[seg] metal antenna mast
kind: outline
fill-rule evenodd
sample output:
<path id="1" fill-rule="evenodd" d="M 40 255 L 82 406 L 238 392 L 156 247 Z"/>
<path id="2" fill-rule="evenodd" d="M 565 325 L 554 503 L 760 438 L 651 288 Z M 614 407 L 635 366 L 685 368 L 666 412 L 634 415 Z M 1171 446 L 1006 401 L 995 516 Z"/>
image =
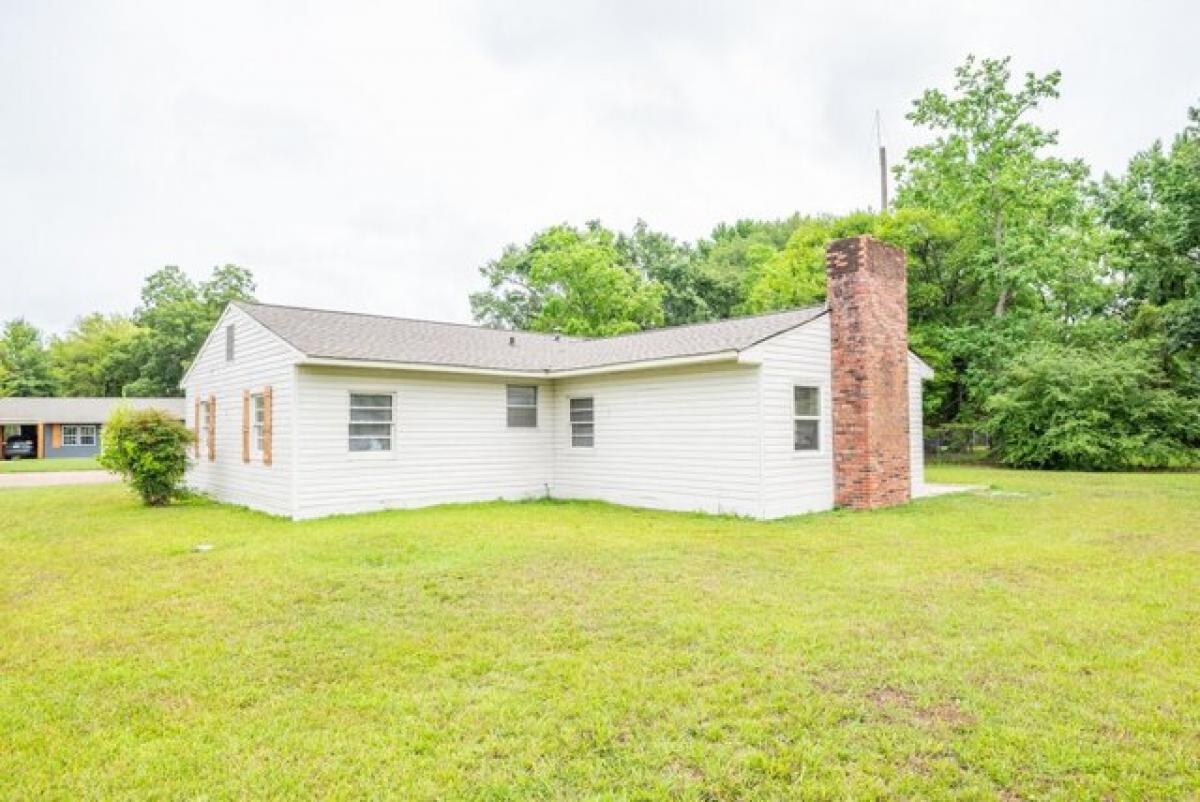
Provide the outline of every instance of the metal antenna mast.
<path id="1" fill-rule="evenodd" d="M 887 163 L 886 147 L 884 142 L 880 112 L 876 109 L 876 128 L 879 159 L 880 175 L 880 211 L 885 213 L 888 209 L 888 196 Z"/>

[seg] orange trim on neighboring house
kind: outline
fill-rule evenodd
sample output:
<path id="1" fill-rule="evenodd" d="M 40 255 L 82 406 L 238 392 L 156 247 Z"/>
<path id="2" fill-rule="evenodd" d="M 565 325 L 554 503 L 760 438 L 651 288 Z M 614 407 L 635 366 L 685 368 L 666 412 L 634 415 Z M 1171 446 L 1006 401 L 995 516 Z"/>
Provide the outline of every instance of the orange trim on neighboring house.
<path id="1" fill-rule="evenodd" d="M 37 423 L 37 458 L 41 459 L 45 457 L 45 441 L 44 443 L 45 425 L 42 423 Z"/>
<path id="2" fill-rule="evenodd" d="M 62 424 L 49 424 L 52 435 L 52 446 L 57 449 L 62 447 Z"/>

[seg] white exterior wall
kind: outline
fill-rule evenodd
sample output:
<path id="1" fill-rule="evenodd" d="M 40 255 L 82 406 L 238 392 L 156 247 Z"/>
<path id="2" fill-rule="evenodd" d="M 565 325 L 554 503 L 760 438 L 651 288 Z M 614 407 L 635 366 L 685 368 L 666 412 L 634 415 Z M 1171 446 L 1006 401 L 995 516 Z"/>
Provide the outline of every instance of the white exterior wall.
<path id="1" fill-rule="evenodd" d="M 235 306 L 226 311 L 198 355 L 185 380 L 187 426 L 195 432 L 195 401 L 215 394 L 217 401 L 216 460 L 208 461 L 207 441 L 200 442 L 199 457 L 192 457 L 187 476 L 187 486 L 223 501 L 283 515 L 292 513 L 292 405 L 294 396 L 293 365 L 298 353 Z M 257 455 L 248 464 L 241 461 L 243 389 L 259 393 L 266 384 L 272 386 L 272 465 L 266 466 Z M 234 361 L 225 360 L 225 328 L 229 323 L 235 327 Z"/>
<path id="2" fill-rule="evenodd" d="M 923 446 L 923 379 L 932 378 L 932 372 L 916 357 L 910 354 L 908 359 L 909 365 L 909 413 L 911 492 L 914 496 L 921 493 L 925 484 Z"/>
<path id="3" fill-rule="evenodd" d="M 597 499 L 623 504 L 674 510 L 759 515 L 758 368 L 726 362 L 708 366 L 640 371 L 556 380 L 552 495 L 561 498 Z M 570 397 L 593 396 L 595 412 L 595 447 L 572 447 L 568 413 Z"/>
<path id="4" fill-rule="evenodd" d="M 550 444 L 555 406 L 550 384 L 522 379 L 367 369 L 301 367 L 298 372 L 300 431 L 296 477 L 296 518 L 445 503 L 538 497 L 547 494 L 551 479 Z M 352 392 L 393 393 L 395 430 L 392 452 L 351 453 L 348 448 L 349 397 Z M 538 428 L 508 428 L 506 420 L 506 384 L 539 385 Z"/>
<path id="5" fill-rule="evenodd" d="M 761 361 L 762 411 L 762 518 L 772 518 L 831 509 L 834 504 L 834 489 L 832 443 L 830 330 L 828 314 L 777 336 L 747 351 L 745 357 Z M 797 452 L 794 448 L 794 412 L 793 389 L 795 385 L 816 386 L 820 389 L 820 450 L 816 452 Z"/>

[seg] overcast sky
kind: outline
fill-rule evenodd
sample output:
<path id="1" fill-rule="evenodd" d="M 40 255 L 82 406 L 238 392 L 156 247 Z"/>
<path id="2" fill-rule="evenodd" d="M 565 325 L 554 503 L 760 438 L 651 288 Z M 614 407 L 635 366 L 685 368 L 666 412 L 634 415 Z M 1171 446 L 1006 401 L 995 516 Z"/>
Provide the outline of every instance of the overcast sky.
<path id="1" fill-rule="evenodd" d="M 820 3 L 586 2 L 324 3 L 275 2 L 101 3 L 0 0 L 0 319 L 22 315 L 56 333 L 86 311 L 131 311 L 145 274 L 170 263 L 197 277 L 228 261 L 253 269 L 262 301 L 461 321 L 469 320 L 467 293 L 480 287 L 477 268 L 506 245 L 552 223 L 600 220 L 625 229 L 638 217 L 681 238 L 695 239 L 725 219 L 846 211 L 878 203 L 873 118 L 879 108 L 894 156 L 920 138 L 902 119 L 912 100 L 927 86 L 948 86 L 964 54 L 1012 55 L 1017 70 L 1063 70 L 1062 97 L 1039 121 L 1061 131 L 1062 153 L 1086 159 L 1097 172 L 1121 170 L 1130 154 L 1184 126 L 1186 108 L 1200 100 L 1200 2 L 1178 2 Z"/>

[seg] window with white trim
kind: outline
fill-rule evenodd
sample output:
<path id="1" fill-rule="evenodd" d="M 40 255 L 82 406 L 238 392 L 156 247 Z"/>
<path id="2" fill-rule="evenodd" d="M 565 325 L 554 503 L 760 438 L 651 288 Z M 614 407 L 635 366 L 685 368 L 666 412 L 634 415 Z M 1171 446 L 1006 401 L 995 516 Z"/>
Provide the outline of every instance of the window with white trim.
<path id="1" fill-rule="evenodd" d="M 794 451 L 820 451 L 820 388 L 813 386 L 798 386 L 793 387 Z"/>
<path id="2" fill-rule="evenodd" d="M 257 393 L 250 396 L 251 426 L 251 444 L 252 454 L 259 456 L 263 454 L 264 446 L 265 406 L 263 393 Z"/>
<path id="3" fill-rule="evenodd" d="M 94 425 L 63 425 L 61 441 L 63 446 L 95 446 L 97 443 L 97 431 L 98 427 Z"/>
<path id="4" fill-rule="evenodd" d="M 394 405 L 394 396 L 389 393 L 351 393 L 349 401 L 349 421 L 348 444 L 350 452 L 378 452 L 391 451 L 394 431 L 393 409 Z"/>
<path id="5" fill-rule="evenodd" d="M 569 410 L 571 433 L 571 447 L 594 447 L 594 399 L 590 397 L 582 397 L 569 399 Z"/>
<path id="6" fill-rule="evenodd" d="M 512 428 L 537 428 L 537 411 L 538 387 L 533 385 L 506 385 L 506 399 L 507 427 Z"/>

